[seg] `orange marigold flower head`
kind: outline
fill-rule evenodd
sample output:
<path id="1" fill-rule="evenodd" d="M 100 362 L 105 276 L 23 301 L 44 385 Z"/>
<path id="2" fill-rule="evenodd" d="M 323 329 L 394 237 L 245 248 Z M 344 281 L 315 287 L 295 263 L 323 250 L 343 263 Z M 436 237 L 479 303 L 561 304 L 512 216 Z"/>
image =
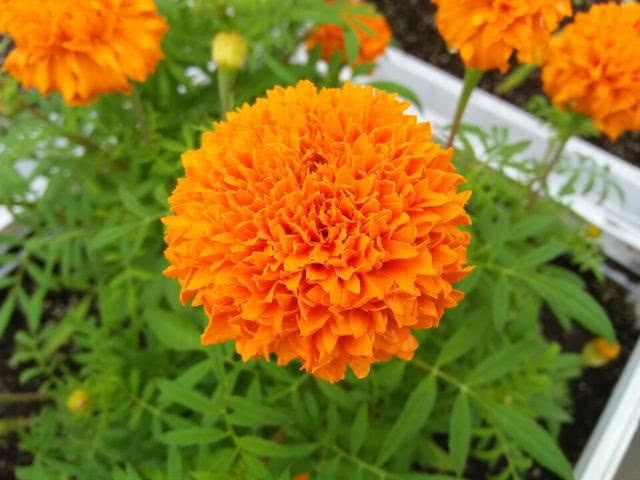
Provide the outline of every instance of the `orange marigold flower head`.
<path id="1" fill-rule="evenodd" d="M 475 68 L 485 71 L 496 69 L 506 73 L 512 55 L 516 52 L 519 61 L 523 63 L 539 63 L 542 57 L 552 32 L 557 28 L 561 20 L 572 13 L 571 0 L 432 0 L 437 5 L 436 26 L 449 46 L 458 50 L 465 65 L 470 68 Z"/>
<path id="2" fill-rule="evenodd" d="M 354 30 L 359 40 L 359 49 L 355 64 L 372 63 L 385 52 L 392 38 L 392 32 L 385 18 L 377 13 L 372 5 L 367 5 L 372 12 L 366 14 L 345 12 L 344 18 Z M 334 24 L 321 24 L 312 30 L 306 41 L 307 48 L 310 50 L 319 45 L 321 52 L 321 57 L 327 61 L 336 52 L 342 52 L 346 61 L 345 35 L 342 27 Z M 360 5 L 360 1 L 351 1 L 349 5 Z"/>
<path id="3" fill-rule="evenodd" d="M 237 352 L 246 360 L 275 353 L 280 365 L 299 358 L 303 369 L 329 381 L 342 379 L 348 365 L 359 378 L 368 375 L 371 363 L 397 357 L 411 360 L 418 343 L 410 330 L 436 327 L 445 309 L 456 305 L 463 295 L 451 286 L 467 274 L 466 253 L 470 235 L 458 227 L 471 223 L 463 208 L 471 193 L 456 191 L 464 179 L 452 167 L 451 153 L 432 141 L 430 127 L 403 113 L 409 104 L 372 87 L 347 84 L 342 88 L 317 90 L 313 84 L 304 80 L 292 88 L 274 88 L 252 106 L 245 105 L 202 136 L 202 146 L 181 156 L 187 176 L 180 179 L 168 202 L 174 214 L 163 219 L 166 226 L 166 256 L 170 264 L 164 274 L 178 279 L 181 285 L 181 301 L 203 306 L 209 322 L 201 338 L 203 345 L 235 339 Z"/>
<path id="4" fill-rule="evenodd" d="M 592 118 L 596 127 L 605 133 L 613 141 L 624 131 L 640 130 L 640 4 L 635 3 L 623 4 L 608 3 L 592 6 L 588 12 L 576 15 L 575 21 L 566 27 L 563 32 L 552 39 L 543 67 L 542 76 L 544 89 L 556 105 L 569 108 Z"/>
<path id="5" fill-rule="evenodd" d="M 157 13 L 153 0 L 97 0 L 87 1 L 65 0 L 1 0 L 3 11 L 0 15 L 0 25 L 13 40 L 16 45 L 5 60 L 4 69 L 19 80 L 27 88 L 35 87 L 44 95 L 56 91 L 61 92 L 66 103 L 73 105 L 84 105 L 95 99 L 99 94 L 118 91 L 128 93 L 130 89 L 129 80 L 142 81 L 152 72 L 163 55 L 160 46 L 160 41 L 167 29 L 166 21 Z"/>

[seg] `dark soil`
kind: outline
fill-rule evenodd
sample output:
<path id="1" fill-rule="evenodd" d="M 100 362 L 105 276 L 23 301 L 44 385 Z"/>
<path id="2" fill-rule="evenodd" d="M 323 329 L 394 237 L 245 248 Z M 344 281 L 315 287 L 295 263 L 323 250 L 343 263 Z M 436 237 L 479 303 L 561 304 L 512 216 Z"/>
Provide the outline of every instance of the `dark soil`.
<path id="1" fill-rule="evenodd" d="M 4 427 L 0 427 L 0 480 L 15 480 L 15 467 L 22 465 L 28 465 L 31 460 L 30 455 L 20 450 L 18 446 L 18 436 L 17 431 L 13 429 L 14 422 L 20 423 L 38 410 L 40 403 L 28 402 L 4 403 L 0 401 L 0 426 L 7 422 L 7 429 L 14 430 L 4 435 Z M 13 319 L 9 326 L 0 339 L 0 394 L 34 392 L 37 387 L 31 383 L 24 385 L 20 384 L 18 380 L 19 370 L 9 367 L 9 361 L 13 353 L 13 338 L 16 331 L 21 327 L 19 319 Z M 0 293 L 0 306 L 4 299 Z"/>
<path id="2" fill-rule="evenodd" d="M 464 71 L 464 67 L 458 55 L 449 51 L 439 34 L 435 26 L 435 7 L 429 0 L 369 0 L 377 5 L 380 12 L 386 16 L 394 32 L 394 37 L 404 50 L 449 72 L 461 78 Z M 622 134 L 615 144 L 604 137 L 598 138 L 587 138 L 590 142 L 640 167 L 640 132 Z M 501 97 L 523 108 L 531 96 L 542 93 L 540 76 L 536 73 L 516 89 Z M 495 89 L 505 77 L 498 72 L 488 72 L 483 78 L 480 85 L 483 89 L 495 94 Z M 609 0 L 587 0 L 575 9 L 583 10 L 593 3 L 603 3 Z"/>

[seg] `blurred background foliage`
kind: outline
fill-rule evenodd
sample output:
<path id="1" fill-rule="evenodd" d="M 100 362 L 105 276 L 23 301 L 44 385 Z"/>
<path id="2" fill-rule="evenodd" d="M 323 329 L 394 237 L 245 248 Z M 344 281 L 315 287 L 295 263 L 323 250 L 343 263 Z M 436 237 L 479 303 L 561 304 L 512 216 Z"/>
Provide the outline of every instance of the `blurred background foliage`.
<path id="1" fill-rule="evenodd" d="M 2 421 L 20 428 L 20 447 L 32 455 L 32 464 L 16 470 L 19 479 L 288 479 L 305 472 L 315 479 L 373 479 L 522 478 L 535 462 L 563 478 L 571 478 L 571 467 L 554 441 L 562 423 L 570 421 L 567 382 L 581 373 L 582 359 L 544 338 L 539 311 L 547 304 L 564 329 L 576 322 L 611 341 L 615 336 L 604 311 L 585 291 L 582 277 L 553 261 L 567 257 L 580 269 L 598 271 L 599 251 L 578 219 L 550 199 L 540 198 L 523 207 L 529 189 L 508 179 L 503 170 L 513 167 L 533 179 L 537 174 L 531 164 L 517 159 L 527 145 L 510 143 L 507 133 L 464 126 L 456 162 L 474 193 L 469 207 L 474 220 L 470 262 L 476 269 L 463 283 L 465 302 L 445 315 L 439 329 L 417 333 L 422 345 L 412 363 L 398 360 L 375 365 L 368 379 L 329 384 L 299 371 L 294 363 L 283 369 L 263 360 L 242 363 L 230 343 L 204 348 L 198 338 L 205 321 L 202 311 L 178 304 L 178 283 L 164 278 L 162 217 L 168 213 L 166 200 L 182 170 L 179 154 L 198 145 L 200 134 L 221 117 L 214 66 L 210 59 L 211 39 L 217 31 L 235 31 L 247 38 L 251 57 L 238 78 L 235 103 L 251 102 L 269 88 L 309 78 L 319 85 L 337 84 L 344 58 L 335 55 L 324 71 L 317 68 L 317 51 L 295 63 L 289 61 L 312 24 L 328 22 L 348 27 L 340 14 L 348 6 L 343 2 L 328 4 L 321 0 L 159 0 L 157 5 L 171 26 L 162 46 L 166 56 L 154 76 L 128 96 L 109 94 L 87 108 L 66 108 L 58 96 L 43 99 L 34 92 L 21 91 L 11 77 L 0 75 L 0 201 L 15 217 L 14 227 L 1 233 L 0 265 L 11 267 L 1 278 L 0 334 L 11 337 L 15 348 L 10 364 L 20 370 L 20 382 L 34 387 L 44 406 L 30 417 Z M 488 152 L 494 171 L 476 159 Z"/>

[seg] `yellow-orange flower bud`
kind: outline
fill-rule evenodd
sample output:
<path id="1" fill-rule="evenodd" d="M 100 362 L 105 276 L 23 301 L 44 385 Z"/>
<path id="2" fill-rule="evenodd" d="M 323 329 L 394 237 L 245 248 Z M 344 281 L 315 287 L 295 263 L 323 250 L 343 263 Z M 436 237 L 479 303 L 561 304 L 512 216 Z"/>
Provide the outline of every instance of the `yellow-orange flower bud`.
<path id="1" fill-rule="evenodd" d="M 245 39 L 239 34 L 232 32 L 220 32 L 213 37 L 212 46 L 212 58 L 219 68 L 226 70 L 239 70 L 243 65 L 246 60 L 248 54 L 249 46 Z"/>
<path id="2" fill-rule="evenodd" d="M 86 389 L 78 388 L 73 390 L 67 399 L 66 405 L 69 410 L 74 413 L 83 413 L 87 411 L 89 407 L 91 399 L 89 393 Z"/>
<path id="3" fill-rule="evenodd" d="M 598 227 L 595 225 L 589 225 L 586 231 L 586 235 L 591 238 L 599 238 L 602 234 L 602 230 Z"/>
<path id="4" fill-rule="evenodd" d="M 620 352 L 620 345 L 615 342 L 610 342 L 603 338 L 599 337 L 592 340 L 585 345 L 582 351 L 583 360 L 587 366 L 596 367 L 602 366 L 616 359 Z"/>

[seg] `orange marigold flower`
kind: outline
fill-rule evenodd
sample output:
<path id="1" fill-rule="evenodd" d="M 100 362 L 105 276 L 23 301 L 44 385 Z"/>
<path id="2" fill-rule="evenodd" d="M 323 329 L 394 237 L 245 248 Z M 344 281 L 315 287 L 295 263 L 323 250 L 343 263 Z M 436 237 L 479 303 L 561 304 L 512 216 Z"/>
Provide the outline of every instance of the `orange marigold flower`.
<path id="1" fill-rule="evenodd" d="M 159 16 L 153 0 L 97 0 L 87 1 L 65 0 L 3 0 L 0 23 L 15 43 L 15 48 L 6 59 L 4 69 L 20 80 L 25 88 L 35 87 L 44 95 L 56 91 L 61 92 L 66 103 L 73 105 L 87 104 L 102 93 L 118 91 L 128 93 L 130 89 L 129 80 L 142 81 L 152 72 L 163 55 L 160 46 L 160 41 L 167 29 L 166 21 Z"/>
<path id="2" fill-rule="evenodd" d="M 480 69 L 484 71 L 498 69 L 503 72 L 508 71 L 510 59 L 515 52 L 521 63 L 539 63 L 552 32 L 557 28 L 561 19 L 572 14 L 571 0 L 432 0 L 437 6 L 436 24 L 441 34 L 449 46 L 459 51 L 463 61 L 467 67 Z"/>
<path id="3" fill-rule="evenodd" d="M 298 357 L 303 369 L 329 381 L 342 379 L 348 365 L 359 378 L 368 375 L 371 363 L 396 356 L 409 361 L 418 345 L 410 330 L 436 327 L 445 309 L 456 305 L 463 295 L 451 285 L 467 275 L 466 252 L 471 235 L 457 227 L 471 223 L 463 207 L 471 192 L 456 192 L 464 177 L 455 172 L 451 162 L 452 151 L 433 143 L 429 124 L 418 124 L 415 117 L 402 114 L 409 104 L 372 87 L 347 84 L 342 88 L 318 90 L 305 80 L 290 88 L 275 88 L 252 106 L 245 105 L 202 136 L 202 148 L 182 154 L 186 177 L 180 179 L 169 201 L 174 215 L 164 218 L 168 247 L 165 253 L 170 263 L 164 274 L 180 280 L 182 301 L 204 306 L 209 323 L 200 340 L 206 345 L 236 339 L 236 351 L 246 360 L 275 353 L 280 365 Z"/>
<path id="4" fill-rule="evenodd" d="M 596 127 L 604 132 L 610 139 L 615 140 L 623 131 L 640 130 L 640 3 L 621 4 L 610 3 L 592 6 L 589 12 L 576 15 L 575 21 L 552 39 L 543 67 L 542 76 L 545 91 L 558 106 L 571 108 L 575 111 L 591 117 Z"/>
<path id="5" fill-rule="evenodd" d="M 359 49 L 355 64 L 372 63 L 385 52 L 392 38 L 392 32 L 385 18 L 377 14 L 374 7 L 370 5 L 372 13 L 364 14 L 345 13 L 344 18 L 355 31 L 359 41 Z M 306 40 L 307 48 L 310 50 L 317 46 L 321 48 L 321 57 L 327 61 L 336 52 L 342 52 L 346 63 L 346 51 L 343 27 L 333 24 L 322 24 L 315 27 Z M 350 5 L 359 5 L 360 1 L 351 1 Z"/>

